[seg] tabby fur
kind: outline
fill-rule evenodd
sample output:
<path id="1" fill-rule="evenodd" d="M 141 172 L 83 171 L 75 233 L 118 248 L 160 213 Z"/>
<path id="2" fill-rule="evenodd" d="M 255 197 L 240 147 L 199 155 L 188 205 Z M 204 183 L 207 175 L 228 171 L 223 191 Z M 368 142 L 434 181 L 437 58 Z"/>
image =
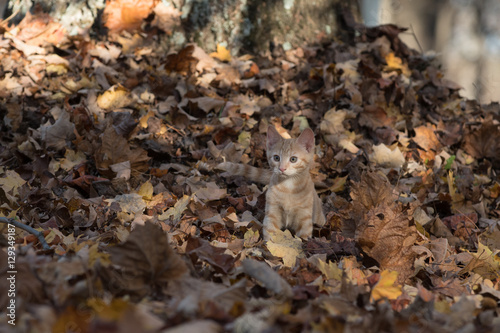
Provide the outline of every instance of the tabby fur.
<path id="1" fill-rule="evenodd" d="M 322 209 L 322 203 L 316 192 L 309 171 L 313 162 L 315 141 L 313 131 L 308 128 L 303 131 L 297 139 L 283 139 L 273 126 L 269 126 L 267 134 L 267 157 L 271 170 L 257 168 L 247 165 L 226 162 L 219 164 L 218 168 L 226 171 L 230 174 L 243 176 L 252 181 L 261 183 L 269 184 L 266 196 L 266 205 L 265 216 L 263 225 L 264 231 L 263 235 L 265 240 L 269 240 L 272 233 L 286 228 L 294 231 L 297 236 L 305 239 L 312 236 L 313 223 L 320 226 L 325 225 L 325 219 Z"/>

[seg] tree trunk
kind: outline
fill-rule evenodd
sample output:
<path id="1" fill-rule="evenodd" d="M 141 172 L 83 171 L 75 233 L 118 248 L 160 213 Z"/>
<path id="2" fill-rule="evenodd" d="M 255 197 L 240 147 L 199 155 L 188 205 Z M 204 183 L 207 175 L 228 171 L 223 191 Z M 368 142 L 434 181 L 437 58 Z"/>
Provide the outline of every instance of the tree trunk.
<path id="1" fill-rule="evenodd" d="M 179 47 L 188 42 L 194 42 L 208 51 L 215 50 L 218 43 L 226 46 L 234 55 L 242 51 L 253 53 L 269 49 L 271 44 L 280 45 L 286 50 L 295 46 L 313 42 L 323 37 L 332 37 L 340 32 L 339 14 L 346 9 L 359 18 L 359 9 L 356 2 L 347 4 L 341 0 L 279 0 L 275 1 L 255 0 L 165 0 L 158 3 L 175 8 L 180 14 L 179 24 L 169 31 L 167 38 L 170 45 Z M 41 6 L 50 16 L 63 25 L 70 34 L 77 34 L 102 26 L 100 19 L 106 0 L 76 0 L 72 1 L 54 0 L 40 0 L 35 3 Z M 9 0 L 7 13 L 3 16 L 8 16 L 12 13 L 17 13 L 16 20 L 20 20 L 28 10 L 33 11 L 33 1 Z"/>

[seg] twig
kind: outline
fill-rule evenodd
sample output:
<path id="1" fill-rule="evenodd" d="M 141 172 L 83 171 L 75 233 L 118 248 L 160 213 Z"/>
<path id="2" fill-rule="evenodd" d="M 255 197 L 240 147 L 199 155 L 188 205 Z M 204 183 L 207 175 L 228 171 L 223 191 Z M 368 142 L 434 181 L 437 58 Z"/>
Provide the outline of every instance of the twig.
<path id="1" fill-rule="evenodd" d="M 42 232 L 38 231 L 31 227 L 13 219 L 12 218 L 0 217 L 0 223 L 3 223 L 10 224 L 16 227 L 24 230 L 36 236 L 42 245 L 43 249 L 46 250 L 51 250 L 51 248 L 47 243 Z"/>

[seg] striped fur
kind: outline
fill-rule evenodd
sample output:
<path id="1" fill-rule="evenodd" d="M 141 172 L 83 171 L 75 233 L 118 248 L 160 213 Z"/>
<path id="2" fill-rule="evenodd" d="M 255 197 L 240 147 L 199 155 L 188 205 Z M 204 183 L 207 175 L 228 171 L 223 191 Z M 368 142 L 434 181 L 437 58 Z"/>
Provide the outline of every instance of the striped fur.
<path id="1" fill-rule="evenodd" d="M 304 130 L 297 139 L 283 139 L 273 126 L 269 126 L 267 137 L 267 157 L 271 170 L 265 170 L 246 165 L 227 162 L 219 164 L 217 168 L 225 170 L 230 174 L 244 176 L 250 180 L 256 182 L 269 184 L 266 196 L 266 209 L 264 221 L 264 239 L 269 240 L 273 232 L 287 228 L 293 230 L 298 237 L 307 238 L 312 236 L 313 223 L 322 226 L 326 222 L 322 209 L 322 204 L 315 190 L 309 171 L 314 155 L 314 133 L 309 129 Z"/>
<path id="2" fill-rule="evenodd" d="M 230 162 L 224 162 L 217 165 L 217 169 L 223 170 L 227 172 L 231 175 L 236 175 L 245 177 L 251 181 L 263 184 L 268 184 L 270 181 L 272 175 L 272 171 L 258 168 L 249 165 L 243 164 L 238 164 Z"/>

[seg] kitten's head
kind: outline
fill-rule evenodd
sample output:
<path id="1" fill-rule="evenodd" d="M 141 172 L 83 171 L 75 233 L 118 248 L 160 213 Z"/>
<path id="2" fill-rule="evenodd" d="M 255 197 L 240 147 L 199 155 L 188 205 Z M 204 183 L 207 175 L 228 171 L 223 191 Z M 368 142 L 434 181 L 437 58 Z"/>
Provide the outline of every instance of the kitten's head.
<path id="1" fill-rule="evenodd" d="M 297 139 L 283 139 L 273 126 L 269 126 L 267 134 L 267 156 L 269 164 L 273 172 L 283 176 L 292 176 L 308 170 L 313 159 L 315 142 L 313 131 L 309 128 L 305 129 Z"/>

